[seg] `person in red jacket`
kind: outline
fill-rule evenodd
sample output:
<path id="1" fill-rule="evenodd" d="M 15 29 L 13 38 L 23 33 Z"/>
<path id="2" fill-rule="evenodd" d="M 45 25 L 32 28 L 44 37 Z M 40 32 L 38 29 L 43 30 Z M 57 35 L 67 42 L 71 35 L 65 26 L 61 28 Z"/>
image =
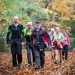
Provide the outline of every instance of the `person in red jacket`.
<path id="1" fill-rule="evenodd" d="M 33 37 L 33 45 L 35 53 L 35 69 L 39 69 L 40 67 L 43 68 L 45 63 L 45 49 L 50 43 L 49 44 L 49 39 L 46 31 L 44 30 L 46 29 L 41 28 L 41 23 L 37 22 L 36 21 L 36 26 L 32 33 Z"/>
<path id="2" fill-rule="evenodd" d="M 62 32 L 61 32 L 59 27 L 56 27 L 55 31 L 56 29 L 56 33 L 54 35 L 54 39 L 53 44 L 55 48 L 55 63 L 61 63 L 62 61 L 62 53 L 63 45 L 63 41 L 64 37 Z"/>

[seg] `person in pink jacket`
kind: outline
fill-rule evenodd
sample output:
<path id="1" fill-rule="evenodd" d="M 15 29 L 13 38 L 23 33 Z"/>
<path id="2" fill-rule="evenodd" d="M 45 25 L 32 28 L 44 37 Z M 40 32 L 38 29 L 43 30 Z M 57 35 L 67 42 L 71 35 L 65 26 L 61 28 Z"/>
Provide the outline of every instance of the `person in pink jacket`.
<path id="1" fill-rule="evenodd" d="M 68 48 L 70 45 L 70 40 L 68 35 L 65 31 L 64 33 L 64 37 L 63 42 L 63 49 L 62 53 L 64 61 L 65 60 L 67 60 L 68 56 Z"/>

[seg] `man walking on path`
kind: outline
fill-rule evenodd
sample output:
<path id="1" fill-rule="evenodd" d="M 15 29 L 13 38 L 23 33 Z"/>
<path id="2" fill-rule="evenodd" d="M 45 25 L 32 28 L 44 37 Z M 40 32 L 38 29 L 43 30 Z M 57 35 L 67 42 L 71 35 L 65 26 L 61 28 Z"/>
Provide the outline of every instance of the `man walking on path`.
<path id="1" fill-rule="evenodd" d="M 32 33 L 33 27 L 32 26 L 32 22 L 28 22 L 27 25 L 27 27 L 28 28 L 24 29 L 24 36 L 26 40 L 26 47 L 27 53 L 28 65 L 30 67 L 31 67 L 33 63 L 34 66 L 35 60 L 35 55 L 34 50 L 32 44 Z M 31 59 L 31 51 L 32 53 L 32 57 Z M 32 58 L 33 58 L 33 60 L 31 60 Z"/>
<path id="2" fill-rule="evenodd" d="M 38 22 L 36 22 L 36 27 L 33 31 L 32 36 L 33 34 L 33 43 L 35 54 L 35 69 L 39 69 L 40 67 L 43 68 L 45 63 L 45 49 L 47 45 L 48 47 L 49 43 L 49 39 L 47 42 L 47 38 L 50 39 L 45 35 L 48 35 L 44 32 L 46 31 L 41 28 L 41 24 Z"/>
<path id="3" fill-rule="evenodd" d="M 23 35 L 23 24 L 22 26 L 19 22 L 19 20 L 18 16 L 14 16 L 13 21 L 14 19 L 14 23 L 13 24 L 9 26 L 7 34 L 7 44 L 11 44 L 11 48 L 12 58 L 13 67 L 17 67 L 17 65 L 19 70 L 22 66 L 21 67 L 22 61 L 22 45 L 21 45 L 24 33 Z"/>

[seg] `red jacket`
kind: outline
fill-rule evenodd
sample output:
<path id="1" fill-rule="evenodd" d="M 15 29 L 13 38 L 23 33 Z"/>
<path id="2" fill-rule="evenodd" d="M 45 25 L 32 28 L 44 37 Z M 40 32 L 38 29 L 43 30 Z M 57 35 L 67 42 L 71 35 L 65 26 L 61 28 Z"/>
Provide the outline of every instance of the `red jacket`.
<path id="1" fill-rule="evenodd" d="M 43 34 L 42 39 L 44 43 L 46 42 L 49 46 L 50 44 L 50 40 L 49 36 L 47 32 L 43 30 Z M 35 37 L 32 33 L 33 44 L 34 46 L 34 41 Z"/>
<path id="2" fill-rule="evenodd" d="M 42 38 L 45 43 L 46 41 L 49 46 L 50 44 L 50 39 L 48 34 L 45 30 L 44 33 L 44 34 Z"/>

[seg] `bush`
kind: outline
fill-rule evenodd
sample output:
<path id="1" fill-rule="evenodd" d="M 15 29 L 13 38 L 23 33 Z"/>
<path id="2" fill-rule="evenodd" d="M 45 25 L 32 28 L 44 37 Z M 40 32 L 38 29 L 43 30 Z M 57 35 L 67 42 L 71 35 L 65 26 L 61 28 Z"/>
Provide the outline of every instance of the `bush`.
<path id="1" fill-rule="evenodd" d="M 38 11 L 37 15 L 35 17 L 38 21 L 47 20 L 49 19 L 49 15 L 44 12 L 40 12 L 42 11 L 44 10 L 42 10 L 40 11 Z"/>
<path id="2" fill-rule="evenodd" d="M 7 52 L 9 50 L 6 45 L 6 39 L 4 37 L 0 37 L 0 51 L 5 52 Z"/>
<path id="3" fill-rule="evenodd" d="M 4 36 L 3 35 L 3 32 L 1 30 L 0 32 L 0 37 Z"/>

